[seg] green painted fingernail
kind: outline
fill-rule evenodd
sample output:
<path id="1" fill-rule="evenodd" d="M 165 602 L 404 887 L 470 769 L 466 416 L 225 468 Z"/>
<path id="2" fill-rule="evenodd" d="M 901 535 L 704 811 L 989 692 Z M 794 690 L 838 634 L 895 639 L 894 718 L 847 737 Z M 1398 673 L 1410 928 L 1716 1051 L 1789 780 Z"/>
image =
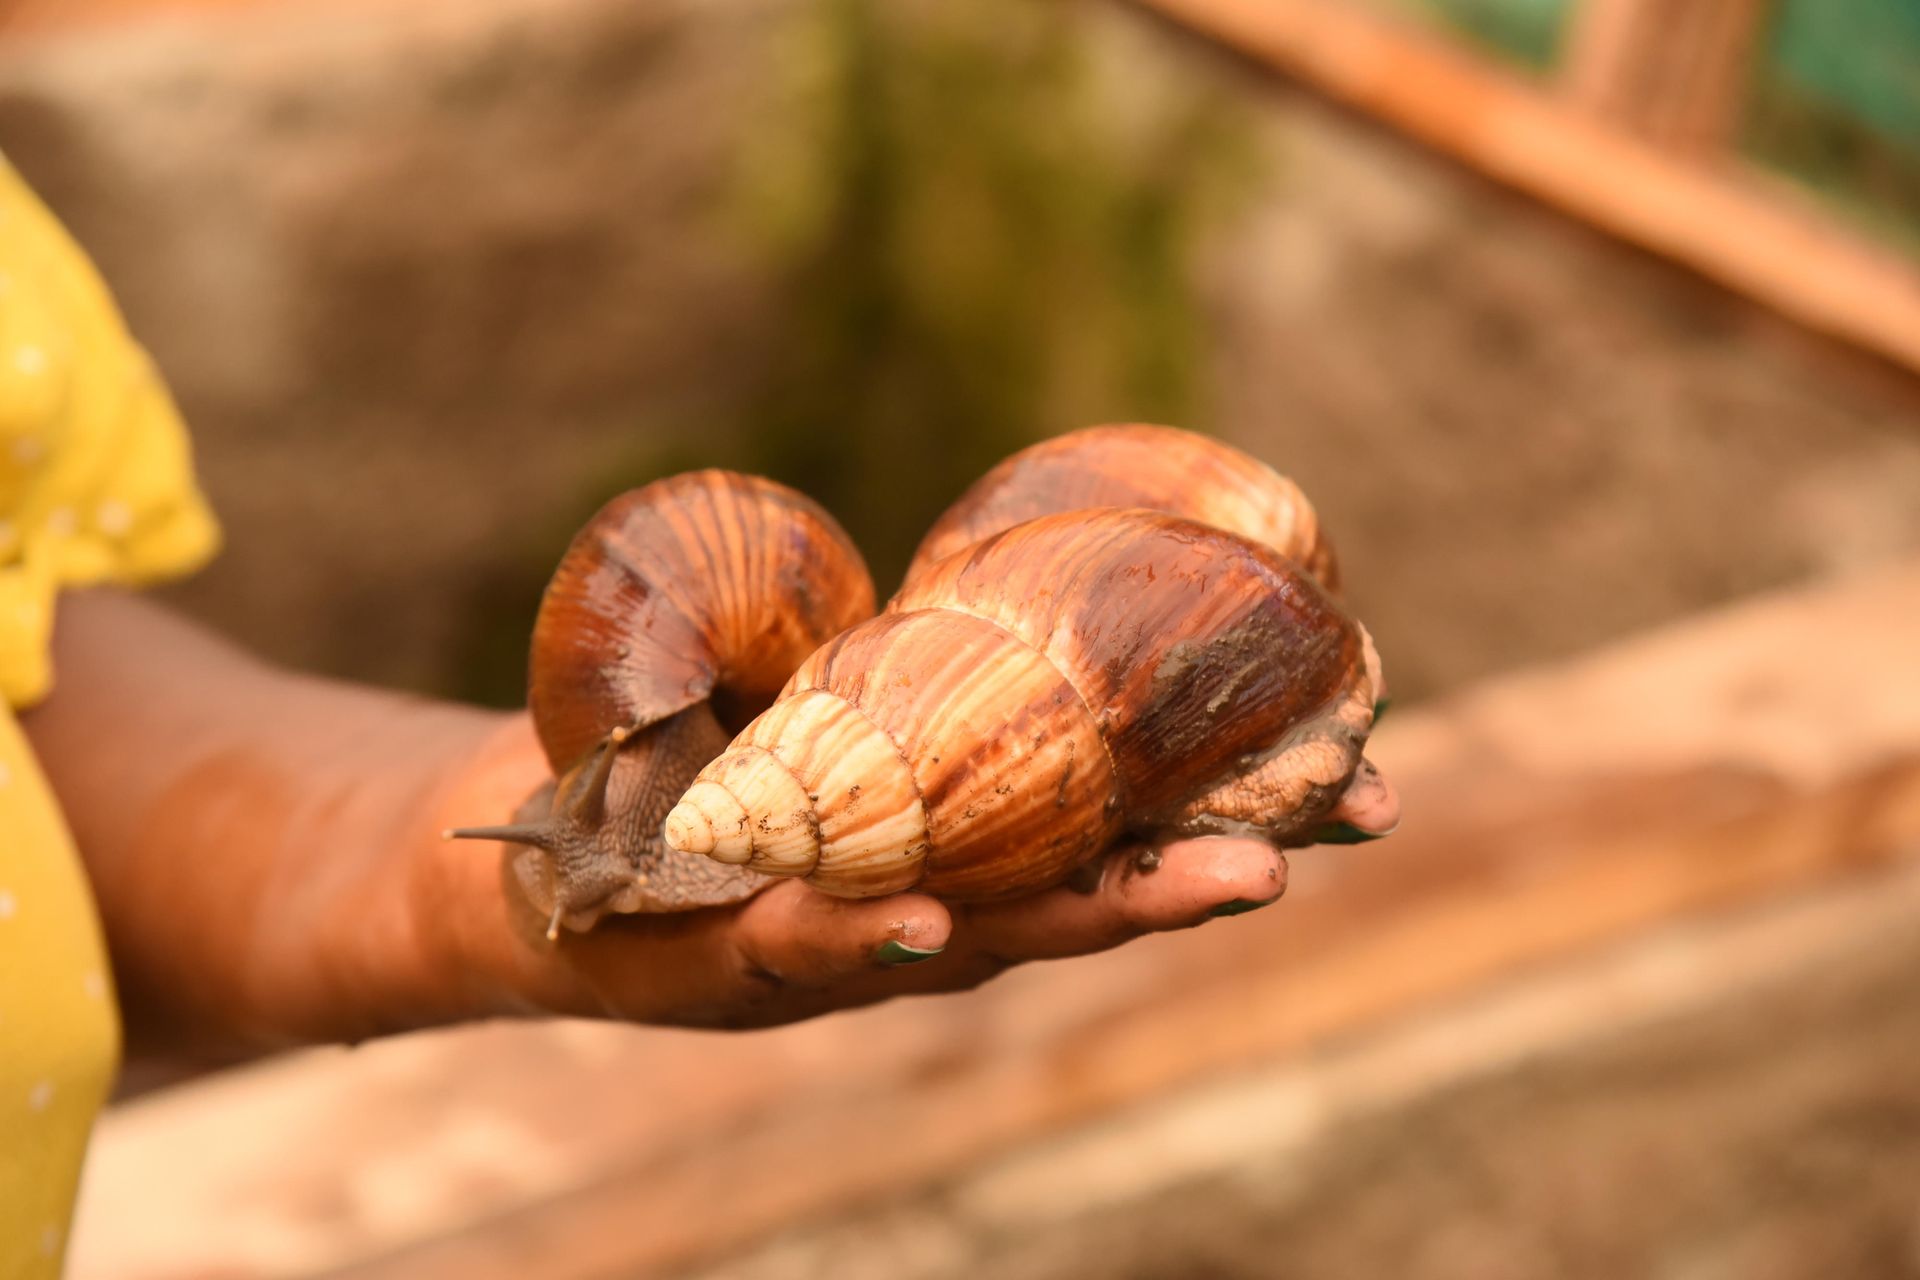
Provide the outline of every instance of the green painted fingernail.
<path id="1" fill-rule="evenodd" d="M 1393 705 L 1393 699 L 1389 697 L 1382 697 L 1374 702 L 1372 714 L 1372 722 L 1377 725 L 1386 715 Z"/>
<path id="2" fill-rule="evenodd" d="M 1262 901 L 1237 899 L 1220 904 L 1211 910 L 1210 916 L 1216 918 L 1234 916 L 1251 912 L 1272 904 L 1279 899 L 1275 898 Z"/>
<path id="3" fill-rule="evenodd" d="M 1385 833 L 1376 833 L 1364 831 L 1347 822 L 1337 822 L 1321 828 L 1316 834 L 1315 843 L 1325 844 L 1346 845 L 1366 843 L 1382 838 Z"/>
<path id="4" fill-rule="evenodd" d="M 883 966 L 896 967 L 917 963 L 931 958 L 941 953 L 944 948 L 923 949 L 910 946 L 896 940 L 888 940 L 876 952 L 877 961 Z"/>

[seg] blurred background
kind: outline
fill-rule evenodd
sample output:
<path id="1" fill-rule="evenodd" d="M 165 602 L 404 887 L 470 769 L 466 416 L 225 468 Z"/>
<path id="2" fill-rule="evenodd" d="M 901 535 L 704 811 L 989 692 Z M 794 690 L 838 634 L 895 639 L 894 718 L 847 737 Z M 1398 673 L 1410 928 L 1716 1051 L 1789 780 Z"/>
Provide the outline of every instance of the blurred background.
<path id="1" fill-rule="evenodd" d="M 0 146 L 94 255 L 185 409 L 230 548 L 172 599 L 262 653 L 307 669 L 504 706 L 520 701 L 531 612 L 569 534 L 612 493 L 692 465 L 731 465 L 797 484 L 839 515 L 890 589 L 923 529 L 975 475 L 1022 444 L 1096 421 L 1166 421 L 1218 434 L 1296 477 L 1336 535 L 1354 607 L 1379 641 L 1398 704 L 1380 745 L 1409 791 L 1409 831 L 1369 850 L 1303 853 L 1284 908 L 936 1003 L 730 1042 L 586 1026 L 491 1027 L 293 1058 L 129 1100 L 103 1126 L 75 1252 L 79 1276 L 405 1275 L 1014 1276 L 1920 1275 L 1920 1011 L 1913 999 L 1920 765 L 1920 9 L 1907 0 L 708 0 L 338 0 L 0 0 Z"/>

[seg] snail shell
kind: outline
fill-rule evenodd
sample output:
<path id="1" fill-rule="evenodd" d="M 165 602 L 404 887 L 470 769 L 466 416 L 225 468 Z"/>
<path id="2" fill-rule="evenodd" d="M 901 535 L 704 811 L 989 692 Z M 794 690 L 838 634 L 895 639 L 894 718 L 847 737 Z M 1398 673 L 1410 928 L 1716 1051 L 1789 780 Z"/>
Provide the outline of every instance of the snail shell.
<path id="1" fill-rule="evenodd" d="M 836 636 L 803 663 L 777 701 L 702 771 L 664 823 L 667 846 L 768 875 L 801 876 L 826 893 L 864 898 L 912 887 L 960 902 L 1015 896 L 1056 883 L 1126 830 L 1155 834 L 1254 831 L 1284 843 L 1310 829 L 1354 775 L 1371 721 L 1377 666 L 1364 632 L 1297 563 L 1248 538 L 1162 512 L 1108 509 L 1039 517 L 919 570 L 883 615 Z"/>
<path id="2" fill-rule="evenodd" d="M 546 588 L 533 631 L 529 670 L 529 705 L 541 744 L 556 771 L 572 766 L 618 728 L 638 730 L 716 695 L 726 713 L 743 721 L 772 700 L 799 662 L 823 640 L 874 612 L 874 590 L 858 550 L 834 519 L 812 499 L 767 479 L 706 469 L 669 478 L 613 499 L 576 535 Z"/>
<path id="3" fill-rule="evenodd" d="M 505 826 L 461 829 L 452 835 L 517 842 L 528 847 L 512 864 L 518 881 L 550 926 L 589 927 L 602 913 L 676 911 L 743 900 L 768 882 L 756 873 L 676 853 L 660 843 L 661 820 L 700 768 L 725 747 L 731 731 L 769 703 L 801 660 L 824 640 L 874 612 L 874 590 L 858 551 L 831 516 L 808 498 L 773 481 L 709 469 L 663 480 L 612 499 L 574 538 L 546 589 L 535 624 L 529 666 L 529 704 L 538 740 L 558 777 Z"/>
<path id="4" fill-rule="evenodd" d="M 1126 424 L 1093 427 L 1058 436 L 1010 456 L 975 483 L 944 513 L 922 541 L 907 572 L 909 582 L 941 559 L 992 535 L 1039 516 L 1087 508 L 1126 507 L 1154 509 L 1200 521 L 1263 543 L 1301 564 L 1323 587 L 1339 590 L 1337 560 L 1314 511 L 1299 487 L 1258 459 L 1208 437 L 1166 426 Z"/>

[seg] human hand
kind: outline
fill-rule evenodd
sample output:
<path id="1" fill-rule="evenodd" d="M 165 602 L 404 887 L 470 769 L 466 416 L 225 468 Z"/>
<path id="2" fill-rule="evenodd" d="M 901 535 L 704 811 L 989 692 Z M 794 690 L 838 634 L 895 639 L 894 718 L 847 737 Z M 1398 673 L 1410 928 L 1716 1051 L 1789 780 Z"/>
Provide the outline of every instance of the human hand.
<path id="1" fill-rule="evenodd" d="M 550 775 L 525 714 L 501 715 L 301 677 L 263 666 L 142 600 L 98 592 L 66 601 L 55 643 L 64 681 L 23 723 L 73 825 L 114 955 L 115 979 L 134 1055 L 207 1062 L 295 1044 L 345 1040 L 486 1016 L 552 1014 L 618 1017 L 661 1024 L 745 1027 L 784 1022 L 903 995 L 970 988 L 1015 963 L 1079 955 L 1276 900 L 1286 884 L 1283 856 L 1260 841 L 1215 838 L 1168 843 L 1150 871 L 1132 850 L 1107 855 L 1081 884 L 995 905 L 951 906 L 911 893 L 861 901 L 828 898 L 795 881 L 776 884 L 744 904 L 671 915 L 616 917 L 549 943 L 544 919 L 526 902 L 498 844 L 441 840 L 443 827 L 505 818 Z M 1391 825 L 1391 793 L 1355 787 L 1348 798 L 1368 805 L 1333 816 L 1376 831 Z"/>
<path id="2" fill-rule="evenodd" d="M 835 899 L 794 880 L 777 883 L 742 904 L 669 915 L 606 916 L 591 931 L 545 938 L 546 919 L 525 902 L 504 866 L 512 851 L 497 845 L 441 845 L 436 874 L 421 883 L 465 990 L 480 976 L 481 1004 L 468 1013 L 540 1011 L 702 1027 L 764 1027 L 906 995 L 966 990 L 1019 963 L 1095 953 L 1153 932 L 1185 928 L 1275 902 L 1286 889 L 1286 863 L 1283 854 L 1261 840 L 1207 836 L 1111 851 L 1068 885 L 1002 904 L 951 905 L 911 892 L 864 900 Z M 483 795 L 498 809 L 531 787 L 543 768 L 524 722 L 515 721 L 490 743 L 465 783 L 449 796 L 450 811 L 470 816 Z M 1360 790 L 1371 809 L 1333 817 L 1378 822 L 1382 798 Z"/>

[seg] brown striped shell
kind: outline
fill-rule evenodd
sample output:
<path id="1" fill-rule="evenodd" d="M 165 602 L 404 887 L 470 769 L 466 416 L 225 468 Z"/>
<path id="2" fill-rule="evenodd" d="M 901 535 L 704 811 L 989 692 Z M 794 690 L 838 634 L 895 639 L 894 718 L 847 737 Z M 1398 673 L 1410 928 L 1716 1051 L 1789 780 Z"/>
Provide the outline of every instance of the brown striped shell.
<path id="1" fill-rule="evenodd" d="M 974 484 L 944 513 L 921 542 L 906 574 L 909 583 L 946 556 L 1029 519 L 1075 510 L 1110 506 L 1152 509 L 1199 521 L 1265 544 L 1302 566 L 1321 586 L 1338 595 L 1341 585 L 1337 556 L 1314 508 L 1296 483 L 1257 458 L 1212 438 L 1178 428 L 1149 424 L 1118 424 L 1089 427 L 1057 436 L 1009 456 Z M 1385 699 L 1385 682 L 1378 683 L 1376 700 Z"/>
<path id="2" fill-rule="evenodd" d="M 1297 485 L 1259 460 L 1211 438 L 1165 426 L 1126 424 L 1091 427 L 1053 438 L 1010 456 L 975 483 L 944 513 L 922 541 L 906 574 L 909 581 L 938 561 L 992 535 L 1039 516 L 1097 507 L 1134 507 L 1164 511 L 1234 532 L 1272 547 L 1301 565 L 1326 588 L 1339 590 L 1338 565 L 1313 509 Z"/>
<path id="3" fill-rule="evenodd" d="M 574 538 L 546 589 L 535 625 L 529 667 L 529 703 L 537 736 L 558 778 L 507 826 L 464 829 L 453 834 L 528 845 L 513 867 L 531 902 L 557 926 L 588 928 L 602 913 L 674 911 L 741 901 L 768 883 L 761 875 L 668 850 L 660 841 L 661 820 L 700 768 L 724 748 L 731 731 L 771 701 L 802 659 L 825 639 L 874 613 L 874 590 L 859 553 L 832 517 L 807 497 L 769 480 L 709 469 L 672 477 L 613 498 Z"/>
<path id="4" fill-rule="evenodd" d="M 616 728 L 640 729 L 720 693 L 742 722 L 770 702 L 802 659 L 826 638 L 874 613 L 874 589 L 858 551 L 836 521 L 812 499 L 770 480 L 718 470 L 706 470 L 671 477 L 613 499 L 575 536 L 546 589 L 532 634 L 528 702 L 543 748 L 557 771 L 574 765 Z"/>
<path id="5" fill-rule="evenodd" d="M 881 616 L 837 636 L 805 661 L 776 702 L 702 772 L 666 820 L 666 844 L 769 875 L 802 876 L 825 892 L 863 898 L 911 887 L 959 901 L 1012 897 L 1057 883 L 1125 831 L 1156 834 L 1238 831 L 1299 843 L 1353 778 L 1370 725 L 1378 670 L 1364 632 L 1297 563 L 1248 538 L 1159 511 L 1104 509 L 1035 518 L 920 570 Z"/>

